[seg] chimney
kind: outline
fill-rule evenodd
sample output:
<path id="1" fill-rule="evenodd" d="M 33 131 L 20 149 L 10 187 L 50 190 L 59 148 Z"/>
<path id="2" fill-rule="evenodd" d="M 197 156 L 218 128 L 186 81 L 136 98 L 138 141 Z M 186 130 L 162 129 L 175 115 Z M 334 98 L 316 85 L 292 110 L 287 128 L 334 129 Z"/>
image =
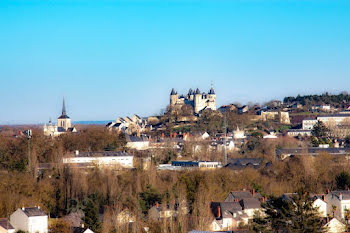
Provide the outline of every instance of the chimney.
<path id="1" fill-rule="evenodd" d="M 326 194 L 329 194 L 330 190 L 328 188 L 326 191 Z"/>
<path id="2" fill-rule="evenodd" d="M 76 156 L 79 155 L 79 150 L 76 150 L 75 153 Z"/>
<path id="3" fill-rule="evenodd" d="M 23 212 L 25 209 L 25 207 L 23 205 L 22 208 Z"/>
<path id="4" fill-rule="evenodd" d="M 255 191 L 256 190 L 252 189 L 252 196 L 255 197 Z"/>
<path id="5" fill-rule="evenodd" d="M 157 208 L 159 208 L 159 203 L 157 202 L 155 203 Z"/>
<path id="6" fill-rule="evenodd" d="M 339 193 L 339 199 L 342 200 L 343 196 L 342 198 L 342 193 Z"/>
<path id="7" fill-rule="evenodd" d="M 218 205 L 217 210 L 217 218 L 221 218 L 221 210 L 220 205 Z"/>
<path id="8" fill-rule="evenodd" d="M 322 200 L 325 201 L 326 197 L 327 196 L 323 194 L 322 196 Z"/>
<path id="9" fill-rule="evenodd" d="M 81 225 L 81 228 L 85 228 L 85 226 L 83 222 Z"/>
<path id="10" fill-rule="evenodd" d="M 39 204 L 37 208 L 40 209 L 40 208 Z"/>

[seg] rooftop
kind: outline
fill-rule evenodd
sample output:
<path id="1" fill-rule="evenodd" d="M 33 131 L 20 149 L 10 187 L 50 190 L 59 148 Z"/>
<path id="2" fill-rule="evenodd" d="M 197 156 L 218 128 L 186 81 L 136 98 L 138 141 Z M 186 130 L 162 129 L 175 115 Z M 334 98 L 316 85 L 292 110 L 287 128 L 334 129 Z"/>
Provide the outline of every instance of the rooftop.
<path id="1" fill-rule="evenodd" d="M 7 230 L 14 229 L 15 229 L 10 223 L 8 220 L 9 219 L 4 218 L 0 218 L 0 226 L 5 229 Z"/>
<path id="2" fill-rule="evenodd" d="M 133 156 L 128 153 L 123 151 L 103 151 L 101 152 L 79 152 L 74 155 L 76 157 L 98 157 L 121 156 Z"/>
<path id="3" fill-rule="evenodd" d="M 24 207 L 20 209 L 29 217 L 42 216 L 48 216 L 39 208 L 41 207 L 30 207 L 26 208 Z"/>

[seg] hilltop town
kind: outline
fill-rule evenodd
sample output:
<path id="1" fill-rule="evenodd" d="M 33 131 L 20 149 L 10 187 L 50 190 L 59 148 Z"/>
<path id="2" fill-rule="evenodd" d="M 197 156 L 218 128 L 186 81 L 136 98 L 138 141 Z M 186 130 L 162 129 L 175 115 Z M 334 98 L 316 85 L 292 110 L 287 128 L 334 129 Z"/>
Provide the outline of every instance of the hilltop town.
<path id="1" fill-rule="evenodd" d="M 283 101 L 273 100 L 264 104 L 245 105 L 233 104 L 216 107 L 216 91 L 212 86 L 207 93 L 190 89 L 187 95 L 179 95 L 173 88 L 170 92 L 169 104 L 164 115 L 141 117 L 137 115 L 120 117 L 104 126 L 91 126 L 73 125 L 66 108 L 66 102 L 63 98 L 62 111 L 56 122 L 50 122 L 40 127 L 25 128 L 5 127 L 0 128 L 0 154 L 1 178 L 0 213 L 1 219 L 0 228 L 8 232 L 22 231 L 35 232 L 165 232 L 196 232 L 200 230 L 211 231 L 256 232 L 271 228 L 272 220 L 265 219 L 271 210 L 286 211 L 292 216 L 296 210 L 290 206 L 310 204 L 314 223 L 318 228 L 333 232 L 342 232 L 348 229 L 348 205 L 350 209 L 350 175 L 348 165 L 350 150 L 350 95 L 343 93 L 336 95 L 325 94 L 310 96 L 286 97 Z M 285 208 L 272 201 L 278 200 L 286 204 Z M 289 226 L 279 223 L 282 229 Z"/>

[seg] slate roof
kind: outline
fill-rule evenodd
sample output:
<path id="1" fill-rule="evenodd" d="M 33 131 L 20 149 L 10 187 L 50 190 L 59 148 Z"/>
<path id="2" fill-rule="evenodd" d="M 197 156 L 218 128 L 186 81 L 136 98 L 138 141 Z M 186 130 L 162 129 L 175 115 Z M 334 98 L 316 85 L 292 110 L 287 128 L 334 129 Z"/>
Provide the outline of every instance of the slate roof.
<path id="1" fill-rule="evenodd" d="M 350 117 L 350 115 L 348 114 L 334 114 L 332 115 L 321 115 L 317 116 L 317 119 L 320 118 L 337 117 Z"/>
<path id="2" fill-rule="evenodd" d="M 249 191 L 232 191 L 234 192 L 230 192 L 224 201 L 225 202 L 234 202 L 235 199 L 242 200 L 240 199 L 249 198 L 253 198 L 253 196 L 251 192 Z M 256 192 L 254 196 L 256 198 L 260 198 L 262 197 L 260 193 Z"/>
<path id="3" fill-rule="evenodd" d="M 0 218 L 0 226 L 5 229 L 8 230 L 16 229 L 10 224 L 11 223 L 7 220 L 9 219 L 4 218 Z"/>
<path id="4" fill-rule="evenodd" d="M 58 132 L 65 132 L 65 129 L 62 127 L 58 127 Z"/>
<path id="5" fill-rule="evenodd" d="M 84 233 L 87 229 L 88 228 L 77 227 L 73 227 L 73 233 Z"/>
<path id="6" fill-rule="evenodd" d="M 239 202 L 212 202 L 210 205 L 211 210 L 213 215 L 217 217 L 218 217 L 218 207 L 220 207 L 220 215 L 226 217 L 228 213 L 232 218 L 232 214 L 238 211 L 242 211 L 242 207 Z"/>
<path id="7" fill-rule="evenodd" d="M 128 153 L 121 151 L 104 151 L 100 152 L 78 152 L 80 153 L 76 155 L 76 154 L 73 156 L 78 157 L 100 157 L 117 156 L 133 156 Z"/>
<path id="8" fill-rule="evenodd" d="M 244 199 L 240 200 L 240 203 L 244 210 L 245 209 L 256 209 L 261 208 L 261 204 L 259 200 L 256 198 L 242 198 Z"/>
<path id="9" fill-rule="evenodd" d="M 262 160 L 261 158 L 233 158 L 235 159 L 230 159 L 229 162 L 230 163 L 234 165 L 239 165 L 248 166 L 246 165 L 251 164 L 255 166 L 259 166 Z"/>
<path id="10" fill-rule="evenodd" d="M 323 148 L 315 147 L 312 147 L 308 148 L 298 148 L 280 149 L 276 150 L 276 154 L 278 155 L 285 154 L 295 155 L 308 154 L 317 155 L 317 153 L 324 152 L 326 152 L 333 155 L 344 155 L 350 153 L 350 149 L 348 148 Z"/>
<path id="11" fill-rule="evenodd" d="M 71 117 L 67 116 L 69 115 L 63 114 L 59 116 L 58 119 L 68 119 Z"/>
<path id="12" fill-rule="evenodd" d="M 339 198 L 341 193 L 342 197 L 342 200 L 350 200 L 350 191 L 344 190 L 339 190 L 337 191 L 331 191 L 330 193 L 331 195 L 336 197 Z"/>
<path id="13" fill-rule="evenodd" d="M 47 216 L 40 208 L 36 207 L 28 207 L 30 208 L 25 208 L 21 209 L 28 217 L 43 216 Z"/>
<path id="14" fill-rule="evenodd" d="M 146 137 L 142 137 L 144 136 L 138 137 L 134 136 L 126 135 L 126 141 L 129 142 L 139 142 L 148 141 L 150 140 Z"/>

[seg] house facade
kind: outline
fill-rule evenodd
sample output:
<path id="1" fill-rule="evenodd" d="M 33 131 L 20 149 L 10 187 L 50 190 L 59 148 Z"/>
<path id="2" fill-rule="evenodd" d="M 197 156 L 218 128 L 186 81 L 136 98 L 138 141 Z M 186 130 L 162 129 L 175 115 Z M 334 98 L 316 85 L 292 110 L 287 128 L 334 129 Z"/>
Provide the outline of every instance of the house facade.
<path id="1" fill-rule="evenodd" d="M 334 213 L 334 217 L 338 218 L 339 219 L 345 219 L 347 210 L 350 210 L 350 191 L 343 190 L 341 191 L 334 191 L 330 192 L 326 195 L 327 209 L 327 213 L 331 216 L 333 216 L 333 211 Z"/>
<path id="2" fill-rule="evenodd" d="M 27 208 L 23 207 L 18 209 L 10 216 L 10 221 L 11 225 L 15 228 L 15 232 L 21 230 L 30 233 L 48 233 L 48 216 L 39 208 L 41 207 L 33 207 Z"/>

